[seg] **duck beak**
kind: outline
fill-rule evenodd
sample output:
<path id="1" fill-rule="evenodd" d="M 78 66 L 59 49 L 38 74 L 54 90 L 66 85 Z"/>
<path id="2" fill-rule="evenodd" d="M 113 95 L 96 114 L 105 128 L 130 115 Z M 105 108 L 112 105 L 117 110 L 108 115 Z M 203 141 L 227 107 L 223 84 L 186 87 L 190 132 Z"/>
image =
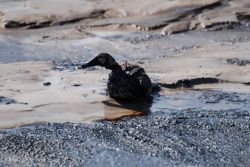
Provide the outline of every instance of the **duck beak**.
<path id="1" fill-rule="evenodd" d="M 78 69 L 83 69 L 94 66 L 98 65 L 98 63 L 96 59 L 94 59 L 90 61 L 79 66 Z"/>
<path id="2" fill-rule="evenodd" d="M 86 64 L 81 64 L 83 65 L 78 66 L 78 69 L 84 69 L 88 67 L 90 67 L 90 64 L 89 66 L 87 62 Z"/>

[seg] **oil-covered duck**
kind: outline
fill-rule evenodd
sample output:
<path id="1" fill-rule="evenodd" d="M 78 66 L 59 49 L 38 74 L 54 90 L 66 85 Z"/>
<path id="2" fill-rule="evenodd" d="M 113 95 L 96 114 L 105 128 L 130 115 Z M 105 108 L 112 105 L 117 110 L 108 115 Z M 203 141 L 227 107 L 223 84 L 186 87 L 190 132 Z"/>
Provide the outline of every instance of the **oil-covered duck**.
<path id="1" fill-rule="evenodd" d="M 131 100 L 140 99 L 148 97 L 151 93 L 152 89 L 152 84 L 150 79 L 143 68 L 139 66 L 135 65 L 131 65 L 127 63 L 122 64 L 124 65 L 119 65 L 111 55 L 107 53 L 101 53 L 88 62 L 78 67 L 78 69 L 84 69 L 88 67 L 97 66 L 105 67 L 105 68 L 110 70 L 112 71 L 109 75 L 107 86 L 107 92 L 111 98 L 113 98 L 119 100 Z"/>

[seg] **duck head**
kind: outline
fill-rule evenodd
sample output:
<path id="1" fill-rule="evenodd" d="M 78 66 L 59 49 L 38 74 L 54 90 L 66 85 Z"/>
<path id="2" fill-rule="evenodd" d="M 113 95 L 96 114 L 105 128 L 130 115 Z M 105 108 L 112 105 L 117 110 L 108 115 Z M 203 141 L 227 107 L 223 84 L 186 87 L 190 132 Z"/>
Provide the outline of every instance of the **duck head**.
<path id="1" fill-rule="evenodd" d="M 84 69 L 88 67 L 97 66 L 105 67 L 107 69 L 113 70 L 122 68 L 120 66 L 110 54 L 106 53 L 101 53 L 99 54 L 91 60 L 90 61 L 86 63 L 81 65 L 79 68 L 80 69 Z"/>

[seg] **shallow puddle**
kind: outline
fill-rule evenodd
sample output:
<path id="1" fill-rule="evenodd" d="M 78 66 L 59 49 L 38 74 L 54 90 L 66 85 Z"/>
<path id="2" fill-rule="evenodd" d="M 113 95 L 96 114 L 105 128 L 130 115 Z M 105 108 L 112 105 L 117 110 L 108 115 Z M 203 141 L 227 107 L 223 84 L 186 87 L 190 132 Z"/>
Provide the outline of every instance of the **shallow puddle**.
<path id="1" fill-rule="evenodd" d="M 170 93 L 166 94 L 162 93 L 154 98 L 154 102 L 151 108 L 151 112 L 155 112 L 159 111 L 168 112 L 179 110 L 189 109 L 210 110 L 227 110 L 231 109 L 248 110 L 250 106 L 250 96 L 248 88 L 249 87 L 238 84 L 206 84 L 204 90 L 204 84 L 201 89 L 183 89 L 175 90 Z M 221 87 L 224 86 L 224 88 Z M 234 88 L 231 87 L 234 86 Z"/>
<path id="2" fill-rule="evenodd" d="M 18 103 L 6 104 L 0 104 L 0 128 L 6 128 L 22 126 L 32 124 L 47 122 L 72 122 L 76 123 L 83 122 L 88 122 L 101 119 L 114 120 L 127 116 L 131 116 L 144 115 L 150 106 L 143 104 L 139 105 L 123 104 L 117 102 L 111 99 L 106 96 L 106 80 L 108 73 L 96 70 L 95 72 L 91 71 L 86 72 L 82 71 L 61 71 L 49 70 L 52 66 L 52 64 L 45 62 L 24 62 L 26 63 L 6 64 L 0 64 L 1 71 L 0 78 L 2 85 L 0 89 L 0 96 L 13 99 Z"/>
<path id="3" fill-rule="evenodd" d="M 216 110 L 235 109 L 248 109 L 250 106 L 249 86 L 241 84 L 231 84 L 227 83 L 221 84 L 209 84 L 199 85 L 191 89 L 162 89 L 159 94 L 153 95 L 153 100 L 130 103 L 118 102 L 106 96 L 106 83 L 108 75 L 108 71 L 102 70 L 96 70 L 82 71 L 83 70 L 70 71 L 66 70 L 62 71 L 49 70 L 54 66 L 48 62 L 24 62 L 26 63 L 6 64 L 0 64 L 0 77 L 1 83 L 0 92 L 0 96 L 13 99 L 16 103 L 4 104 L 0 104 L 0 128 L 8 128 L 42 123 L 47 122 L 56 123 L 71 122 L 75 123 L 84 122 L 90 122 L 94 120 L 116 120 L 128 116 L 137 116 L 151 114 L 158 112 L 169 112 L 187 109 Z"/>

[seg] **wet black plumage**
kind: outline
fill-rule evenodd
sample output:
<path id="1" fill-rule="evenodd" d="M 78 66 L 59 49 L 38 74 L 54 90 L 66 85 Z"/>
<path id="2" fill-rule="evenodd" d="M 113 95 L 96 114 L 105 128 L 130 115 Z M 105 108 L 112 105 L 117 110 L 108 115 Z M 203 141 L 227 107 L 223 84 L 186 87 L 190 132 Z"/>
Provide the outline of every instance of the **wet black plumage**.
<path id="1" fill-rule="evenodd" d="M 80 66 L 79 68 L 82 69 L 93 66 L 99 66 L 104 67 L 107 69 L 112 70 L 112 71 L 109 75 L 107 86 L 107 91 L 110 97 L 115 99 L 122 100 L 129 100 L 148 97 L 151 93 L 152 89 L 152 84 L 150 79 L 143 68 L 139 66 L 135 65 L 119 65 L 112 56 L 107 53 L 101 53 L 87 63 Z"/>

